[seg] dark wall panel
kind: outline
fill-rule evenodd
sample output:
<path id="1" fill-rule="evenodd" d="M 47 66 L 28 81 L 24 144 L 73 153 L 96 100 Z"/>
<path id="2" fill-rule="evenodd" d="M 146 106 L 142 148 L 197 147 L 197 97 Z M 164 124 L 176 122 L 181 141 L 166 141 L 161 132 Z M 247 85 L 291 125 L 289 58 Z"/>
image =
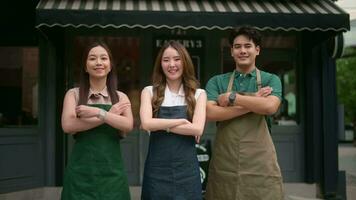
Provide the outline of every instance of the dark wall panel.
<path id="1" fill-rule="evenodd" d="M 4 193 L 21 189 L 31 188 L 41 186 L 42 180 L 41 175 L 43 167 L 43 163 L 41 158 L 40 149 L 41 147 L 38 135 L 34 129 L 17 129 L 19 130 L 11 129 L 0 129 L 0 156 L 1 160 L 0 169 L 0 193 Z"/>

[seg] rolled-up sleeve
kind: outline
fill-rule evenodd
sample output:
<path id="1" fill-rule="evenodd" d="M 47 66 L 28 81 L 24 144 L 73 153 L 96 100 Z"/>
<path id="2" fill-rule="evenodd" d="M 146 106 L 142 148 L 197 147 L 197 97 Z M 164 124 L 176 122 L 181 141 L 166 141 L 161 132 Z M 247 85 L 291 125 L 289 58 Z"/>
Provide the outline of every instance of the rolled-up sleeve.
<path id="1" fill-rule="evenodd" d="M 280 78 L 276 75 L 273 74 L 268 84 L 273 90 L 271 94 L 271 95 L 276 96 L 281 100 L 282 100 L 282 86 Z"/>
<path id="2" fill-rule="evenodd" d="M 219 77 L 215 76 L 213 77 L 207 82 L 205 90 L 206 90 L 207 96 L 208 101 L 217 101 L 219 95 L 218 78 Z"/>

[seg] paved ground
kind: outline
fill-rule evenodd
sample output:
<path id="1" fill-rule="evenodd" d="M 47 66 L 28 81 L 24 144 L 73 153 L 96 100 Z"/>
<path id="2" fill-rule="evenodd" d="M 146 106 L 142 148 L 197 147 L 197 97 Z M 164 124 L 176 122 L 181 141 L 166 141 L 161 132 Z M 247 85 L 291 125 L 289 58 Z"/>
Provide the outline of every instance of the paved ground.
<path id="1" fill-rule="evenodd" d="M 347 199 L 350 200 L 356 200 L 356 147 L 355 147 L 351 144 L 339 144 L 339 169 L 341 170 L 345 170 L 346 172 L 347 195 Z"/>
<path id="2" fill-rule="evenodd" d="M 356 147 L 352 146 L 352 144 L 339 144 L 339 170 L 346 170 L 347 194 L 347 200 L 356 200 Z M 61 188 L 57 187 L 52 188 L 48 187 L 46 188 L 41 188 L 23 191 L 14 193 L 2 194 L 0 196 L 0 200 L 59 200 Z M 315 184 L 295 183 L 286 183 L 285 186 L 286 200 L 319 200 L 316 197 L 316 188 Z M 132 187 L 130 188 L 132 200 L 139 200 L 141 188 L 139 187 Z"/>

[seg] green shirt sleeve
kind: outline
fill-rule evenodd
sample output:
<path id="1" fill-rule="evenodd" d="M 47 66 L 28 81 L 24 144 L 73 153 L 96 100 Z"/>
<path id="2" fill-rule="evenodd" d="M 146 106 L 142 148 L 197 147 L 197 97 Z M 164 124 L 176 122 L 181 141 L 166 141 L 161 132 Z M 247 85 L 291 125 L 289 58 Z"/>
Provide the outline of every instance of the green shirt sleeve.
<path id="1" fill-rule="evenodd" d="M 219 77 L 215 76 L 213 77 L 207 82 L 206 86 L 205 90 L 206 88 L 207 97 L 208 101 L 217 101 L 219 95 L 218 82 L 218 78 Z"/>
<path id="2" fill-rule="evenodd" d="M 276 96 L 281 100 L 282 100 L 282 87 L 280 78 L 277 75 L 273 74 L 271 76 L 270 82 L 269 80 L 268 86 L 269 86 L 273 89 L 271 95 Z"/>

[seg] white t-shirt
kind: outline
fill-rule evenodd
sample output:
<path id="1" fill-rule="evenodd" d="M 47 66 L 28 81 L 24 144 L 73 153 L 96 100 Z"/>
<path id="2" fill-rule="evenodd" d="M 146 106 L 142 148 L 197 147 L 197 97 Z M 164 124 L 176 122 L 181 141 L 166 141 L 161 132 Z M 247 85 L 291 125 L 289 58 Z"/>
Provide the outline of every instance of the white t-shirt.
<path id="1" fill-rule="evenodd" d="M 181 106 L 186 105 L 184 89 L 182 84 L 178 92 L 178 93 L 171 92 L 168 86 L 165 87 L 165 92 L 164 99 L 161 106 L 169 107 L 176 106 Z M 202 90 L 204 89 L 197 89 L 195 93 L 195 99 L 197 100 L 201 93 L 206 91 Z M 143 89 L 149 91 L 151 95 L 152 98 L 153 94 L 153 86 L 147 86 Z"/>

